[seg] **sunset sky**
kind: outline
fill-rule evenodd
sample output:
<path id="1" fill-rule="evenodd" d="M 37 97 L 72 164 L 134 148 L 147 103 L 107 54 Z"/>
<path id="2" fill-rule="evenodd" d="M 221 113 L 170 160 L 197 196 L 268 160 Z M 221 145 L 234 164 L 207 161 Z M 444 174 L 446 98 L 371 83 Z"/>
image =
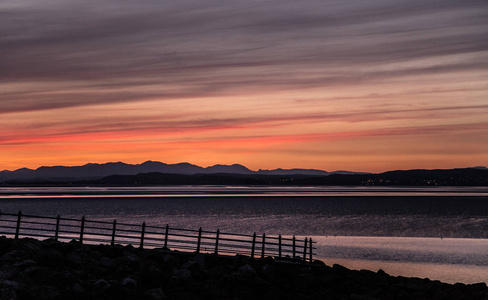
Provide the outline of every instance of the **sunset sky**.
<path id="1" fill-rule="evenodd" d="M 379 172 L 393 169 L 448 168 L 488 165 L 488 1 L 427 1 L 423 0 L 407 1 L 374 0 L 370 1 L 293 1 L 181 0 L 177 1 L 77 0 L 1 0 L 0 5 L 0 170 L 56 165 L 68 166 L 115 161 L 138 163 L 153 160 L 169 163 L 187 162 L 203 166 L 239 163 L 251 169 L 306 168 Z"/>

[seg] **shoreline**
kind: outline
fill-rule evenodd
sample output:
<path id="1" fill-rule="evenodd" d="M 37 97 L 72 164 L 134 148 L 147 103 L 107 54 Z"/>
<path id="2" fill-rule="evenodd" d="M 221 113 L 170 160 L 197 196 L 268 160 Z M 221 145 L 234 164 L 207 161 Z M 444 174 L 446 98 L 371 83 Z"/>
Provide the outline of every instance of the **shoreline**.
<path id="1" fill-rule="evenodd" d="M 129 246 L 88 245 L 75 242 L 64 243 L 50 239 L 41 241 L 29 238 L 15 239 L 0 237 L 0 299 L 209 299 L 409 299 L 413 297 L 417 299 L 488 299 L 488 288 L 486 283 L 466 284 L 448 284 L 435 280 L 389 275 L 383 271 L 351 270 L 339 265 L 328 266 L 317 260 L 311 263 L 281 260 L 271 258 L 251 259 L 245 256 L 221 256 L 171 251 L 167 249 L 140 249 Z"/>

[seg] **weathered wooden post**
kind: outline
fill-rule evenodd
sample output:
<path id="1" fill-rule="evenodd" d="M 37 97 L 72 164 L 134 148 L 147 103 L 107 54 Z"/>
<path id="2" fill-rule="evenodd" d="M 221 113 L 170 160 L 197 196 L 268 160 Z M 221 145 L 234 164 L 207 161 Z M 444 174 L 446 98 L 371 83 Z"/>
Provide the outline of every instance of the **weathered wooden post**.
<path id="1" fill-rule="evenodd" d="M 262 250 L 261 257 L 264 258 L 265 256 L 265 240 L 266 236 L 264 232 L 263 234 L 262 241 Z"/>
<path id="2" fill-rule="evenodd" d="M 282 257 L 282 237 L 280 233 L 279 238 L 279 257 Z"/>
<path id="3" fill-rule="evenodd" d="M 296 239 L 294 234 L 293 237 L 293 248 L 292 252 L 293 252 L 292 258 L 295 258 L 296 256 Z"/>
<path id="4" fill-rule="evenodd" d="M 304 246 L 303 255 L 303 261 L 306 261 L 307 248 L 308 242 L 308 238 L 305 238 Z"/>
<path id="5" fill-rule="evenodd" d="M 312 262 L 313 250 L 313 245 L 312 238 L 310 238 L 309 241 L 309 261 Z"/>
<path id="6" fill-rule="evenodd" d="M 215 254 L 218 254 L 218 250 L 219 238 L 220 232 L 218 228 L 216 234 L 215 250 Z"/>
<path id="7" fill-rule="evenodd" d="M 164 248 L 167 248 L 168 242 L 168 236 L 169 228 L 169 224 L 166 225 L 165 235 Z"/>
<path id="8" fill-rule="evenodd" d="M 112 232 L 111 241 L 111 245 L 114 246 L 115 242 L 116 226 L 116 219 L 114 219 L 113 224 Z"/>
<path id="9" fill-rule="evenodd" d="M 200 251 L 201 241 L 202 229 L 200 226 L 198 233 L 197 247 L 196 252 L 199 253 Z"/>
<path id="10" fill-rule="evenodd" d="M 56 221 L 55 234 L 55 240 L 58 240 L 59 230 L 60 220 L 60 216 L 58 213 Z"/>
<path id="11" fill-rule="evenodd" d="M 19 210 L 18 215 L 16 228 L 15 239 L 18 239 L 19 237 L 20 227 L 21 219 L 22 215 L 21 210 Z"/>
<path id="12" fill-rule="evenodd" d="M 146 223 L 144 222 L 142 223 L 141 236 L 140 245 L 140 249 L 143 249 L 144 239 L 145 231 Z"/>
<path id="13" fill-rule="evenodd" d="M 253 237 L 252 243 L 251 254 L 251 258 L 254 258 L 255 251 L 256 237 L 256 232 L 254 232 Z"/>
<path id="14" fill-rule="evenodd" d="M 85 216 L 82 216 L 80 230 L 80 237 L 79 239 L 80 243 L 83 243 L 84 228 L 85 224 Z"/>

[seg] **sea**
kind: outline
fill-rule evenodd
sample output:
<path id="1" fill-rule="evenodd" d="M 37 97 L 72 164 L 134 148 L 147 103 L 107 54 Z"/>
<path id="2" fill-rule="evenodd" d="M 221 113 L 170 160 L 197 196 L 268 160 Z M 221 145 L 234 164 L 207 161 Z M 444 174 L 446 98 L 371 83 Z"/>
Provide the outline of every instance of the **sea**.
<path id="1" fill-rule="evenodd" d="M 169 225 L 176 228 L 215 230 L 232 233 L 295 236 L 299 238 L 312 237 L 316 244 L 316 257 L 328 265 L 339 264 L 351 269 L 383 270 L 391 275 L 398 276 L 428 278 L 449 283 L 488 283 L 488 188 L 476 187 L 302 187 L 167 186 L 156 187 L 0 187 L 0 211 L 8 213 L 16 213 L 20 210 L 25 214 L 79 218 L 83 216 L 90 220 L 113 221 L 160 226 Z"/>

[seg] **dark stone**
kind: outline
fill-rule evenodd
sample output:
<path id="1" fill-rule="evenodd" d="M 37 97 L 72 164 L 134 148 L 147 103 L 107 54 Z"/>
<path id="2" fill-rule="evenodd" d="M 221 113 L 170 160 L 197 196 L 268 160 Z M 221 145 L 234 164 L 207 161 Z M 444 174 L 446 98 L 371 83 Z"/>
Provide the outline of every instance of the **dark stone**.
<path id="1" fill-rule="evenodd" d="M 256 277 L 256 272 L 252 266 L 248 264 L 245 264 L 238 268 L 238 273 L 241 277 L 251 279 L 255 277 Z"/>
<path id="2" fill-rule="evenodd" d="M 106 290 L 111 287 L 111 285 L 107 280 L 103 279 L 99 279 L 94 283 L 94 287 L 99 291 L 103 291 Z"/>
<path id="3" fill-rule="evenodd" d="M 42 249 L 37 252 L 34 256 L 33 258 L 40 266 L 54 267 L 66 264 L 66 259 L 61 252 L 56 249 L 51 248 L 51 249 L 47 248 L 49 249 Z"/>
<path id="4" fill-rule="evenodd" d="M 12 250 L 7 253 L 3 254 L 0 258 L 0 261 L 7 261 L 5 262 L 17 261 L 23 257 L 24 257 L 26 253 L 24 250 L 20 250 L 17 249 L 13 250 Z"/>
<path id="5" fill-rule="evenodd" d="M 42 285 L 44 286 L 36 286 L 32 288 L 32 291 L 35 296 L 36 294 L 36 299 L 43 300 L 53 300 L 62 299 L 62 295 L 59 289 L 53 286 L 46 286 Z"/>
<path id="6" fill-rule="evenodd" d="M 223 265 L 217 265 L 209 271 L 209 276 L 214 279 L 224 277 L 222 276 L 226 275 L 230 274 L 229 268 Z"/>
<path id="7" fill-rule="evenodd" d="M 105 257 L 106 256 L 102 257 L 99 260 L 100 265 L 106 268 L 111 268 L 115 266 L 115 260 L 111 258 Z"/>
<path id="8" fill-rule="evenodd" d="M 127 277 L 128 278 L 123 279 L 121 283 L 121 285 L 127 287 L 131 288 L 135 288 L 136 286 L 137 285 L 135 280 L 131 278 Z"/>
<path id="9" fill-rule="evenodd" d="M 144 299 L 151 300 L 161 300 L 165 298 L 165 294 L 162 288 L 155 288 L 153 289 L 147 290 L 144 295 Z"/>
<path id="10" fill-rule="evenodd" d="M 18 290 L 21 288 L 21 284 L 19 282 L 8 280 L 0 280 L 0 287 L 3 288 L 11 290 Z"/>
<path id="11" fill-rule="evenodd" d="M 452 285 L 426 279 L 389 276 L 383 271 L 373 272 L 365 270 L 356 271 L 337 265 L 330 267 L 318 262 L 308 263 L 302 261 L 270 258 L 256 259 L 240 255 L 234 257 L 211 254 L 199 254 L 167 251 L 159 249 L 139 249 L 124 246 L 86 245 L 77 242 L 63 243 L 52 240 L 37 242 L 31 239 L 12 240 L 0 237 L 0 299 L 204 299 L 369 299 L 488 299 L 488 289 L 485 283 Z"/>
<path id="12" fill-rule="evenodd" d="M 10 300 L 14 300 L 18 299 L 17 294 L 15 291 L 15 290 L 7 288 L 0 288 L 0 299 Z"/>
<path id="13" fill-rule="evenodd" d="M 30 259 L 15 263 L 14 262 L 14 267 L 19 269 L 22 270 L 35 265 L 37 264 L 36 261 L 32 260 L 33 259 Z"/>
<path id="14" fill-rule="evenodd" d="M 71 288 L 72 291 L 77 294 L 84 294 L 85 292 L 85 291 L 82 286 L 78 283 L 75 283 Z"/>
<path id="15" fill-rule="evenodd" d="M 183 280 L 190 280 L 191 276 L 191 272 L 187 269 L 180 268 L 182 269 L 174 269 L 173 271 L 173 275 L 177 278 Z"/>

